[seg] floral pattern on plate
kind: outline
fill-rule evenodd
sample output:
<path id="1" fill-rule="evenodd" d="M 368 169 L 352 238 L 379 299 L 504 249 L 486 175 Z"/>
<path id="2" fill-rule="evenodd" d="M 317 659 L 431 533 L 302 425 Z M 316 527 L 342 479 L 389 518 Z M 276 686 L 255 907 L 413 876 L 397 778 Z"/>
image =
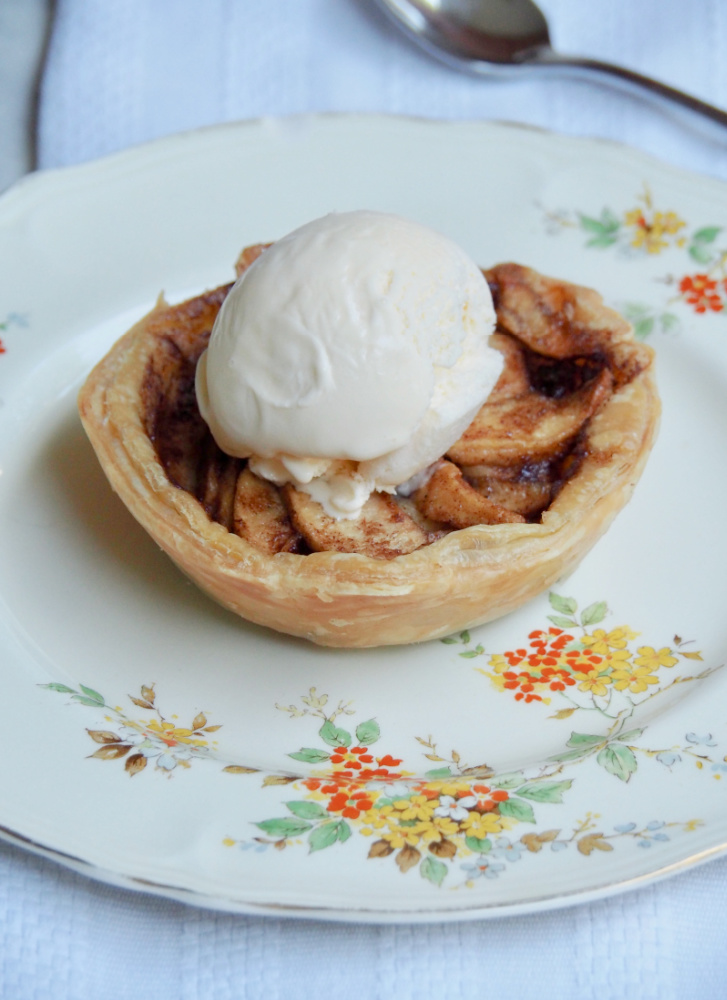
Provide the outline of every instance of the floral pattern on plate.
<path id="1" fill-rule="evenodd" d="M 567 704 L 549 717 L 562 722 L 581 711 L 609 723 L 604 732 L 572 730 L 561 750 L 533 767 L 510 773 L 497 773 L 485 763 L 467 764 L 456 750 L 444 757 L 433 737 L 415 737 L 427 760 L 438 765 L 419 777 L 404 761 L 400 748 L 374 749 L 383 736 L 375 718 L 344 726 L 341 718 L 356 714 L 350 702 L 341 701 L 331 710 L 328 696 L 311 688 L 300 705 L 275 706 L 293 718 L 319 719 L 318 742 L 287 754 L 291 759 L 314 766 L 310 776 L 269 775 L 264 783 L 289 786 L 298 795 L 282 801 L 285 813 L 255 822 L 260 834 L 248 839 L 226 838 L 225 845 L 260 850 L 305 842 L 310 854 L 361 837 L 368 843 L 368 860 L 393 858 L 402 874 L 417 867 L 422 877 L 439 887 L 459 869 L 460 883 L 471 887 L 479 876 L 494 878 L 522 855 L 575 848 L 582 856 L 611 851 L 618 842 L 631 841 L 644 848 L 670 840 L 670 831 L 690 832 L 702 824 L 700 819 L 625 821 L 605 825 L 599 812 L 588 811 L 570 828 L 542 826 L 537 815 L 543 805 L 562 805 L 574 782 L 575 765 L 596 766 L 624 783 L 636 775 L 639 759 L 653 760 L 670 769 L 687 760 L 719 777 L 726 764 L 708 751 L 717 744 L 710 735 L 690 733 L 670 746 L 643 745 L 647 727 L 633 724 L 632 717 L 639 706 L 679 685 L 699 681 L 714 673 L 710 667 L 695 674 L 663 675 L 682 661 L 701 662 L 702 654 L 676 636 L 671 646 L 632 645 L 639 634 L 629 627 L 595 628 L 607 615 L 606 601 L 592 603 L 579 614 L 576 600 L 551 594 L 551 627 L 530 631 L 527 647 L 490 655 L 487 669 L 478 668 L 502 694 L 511 694 L 524 705 L 558 698 Z M 488 654 L 465 632 L 441 642 L 468 646 L 458 656 L 468 660 Z M 230 767 L 226 771 L 250 770 Z"/>
<path id="2" fill-rule="evenodd" d="M 611 851 L 619 841 L 631 841 L 645 848 L 670 839 L 669 831 L 690 832 L 702 824 L 700 819 L 623 821 L 607 826 L 598 812 L 588 811 L 568 829 L 540 825 L 537 812 L 544 805 L 562 805 L 574 782 L 573 766 L 589 763 L 626 783 L 638 772 L 639 759 L 656 761 L 670 770 L 688 760 L 720 777 L 727 764 L 709 751 L 717 745 L 710 734 L 689 733 L 669 746 L 642 745 L 647 727 L 634 725 L 631 717 L 640 706 L 680 685 L 702 680 L 715 670 L 667 676 L 681 662 L 702 662 L 702 654 L 676 635 L 670 646 L 635 645 L 638 635 L 629 625 L 596 629 L 609 613 L 605 600 L 592 603 L 579 613 L 576 599 L 550 593 L 550 627 L 532 630 L 521 647 L 490 655 L 467 631 L 440 641 L 445 645 L 465 645 L 457 656 L 468 661 L 487 656 L 487 667 L 475 667 L 502 695 L 511 695 L 523 705 L 566 702 L 548 718 L 561 722 L 580 712 L 609 723 L 604 732 L 572 730 L 562 749 L 533 767 L 510 773 L 497 773 L 486 763 L 467 764 L 455 749 L 444 757 L 433 737 L 414 736 L 426 760 L 437 766 L 420 775 L 390 743 L 378 749 L 383 734 L 375 717 L 350 724 L 344 721 L 356 713 L 352 703 L 342 700 L 331 707 L 328 695 L 311 688 L 298 704 L 274 706 L 294 719 L 316 720 L 318 742 L 287 753 L 290 760 L 311 766 L 310 773 L 263 772 L 263 787 L 289 788 L 280 814 L 254 822 L 260 833 L 249 839 L 225 838 L 224 845 L 259 850 L 306 842 L 310 854 L 359 837 L 368 843 L 368 860 L 393 858 L 401 874 L 417 867 L 422 877 L 439 887 L 458 867 L 461 884 L 471 887 L 478 877 L 495 878 L 522 855 L 575 848 L 582 856 Z M 100 693 L 82 684 L 76 689 L 55 681 L 42 687 L 69 696 L 71 702 L 104 712 L 103 720 L 115 729 L 86 729 L 98 747 L 89 758 L 124 761 L 125 770 L 134 777 L 151 763 L 167 774 L 198 759 L 223 761 L 209 736 L 221 729 L 199 711 L 188 727 L 178 725 L 177 716 L 165 717 L 157 706 L 154 685 L 142 685 L 139 696 L 128 696 L 134 705 L 152 714 L 133 720 L 121 707 L 108 705 Z M 261 769 L 230 762 L 222 769 L 228 774 L 255 774 Z"/>
<path id="3" fill-rule="evenodd" d="M 141 685 L 140 696 L 128 696 L 133 704 L 154 714 L 142 720 L 131 719 L 121 707 L 108 705 L 103 695 L 88 686 L 80 685 L 78 690 L 58 682 L 40 685 L 57 693 L 68 694 L 73 703 L 104 710 L 104 721 L 115 725 L 115 729 L 87 729 L 88 736 L 99 746 L 89 757 L 104 760 L 124 760 L 125 771 L 132 776 L 141 773 L 151 761 L 156 769 L 169 775 L 178 767 L 189 768 L 193 759 L 216 759 L 216 742 L 208 740 L 209 735 L 218 731 L 221 725 L 209 725 L 204 712 L 198 712 L 189 727 L 178 726 L 176 714 L 167 719 L 157 708 L 154 685 Z"/>
<path id="4" fill-rule="evenodd" d="M 677 211 L 657 208 L 649 186 L 645 185 L 643 191 L 630 206 L 617 210 L 607 205 L 597 214 L 568 210 L 544 211 L 548 232 L 555 234 L 565 229 L 577 229 L 586 236 L 585 247 L 598 250 L 616 250 L 631 257 L 656 256 L 668 250 L 681 250 L 688 260 L 679 274 L 668 273 L 659 280 L 671 292 L 665 309 L 655 309 L 640 303 L 628 303 L 621 309 L 633 325 L 637 337 L 644 338 L 657 329 L 671 333 L 680 327 L 680 319 L 670 308 L 681 305 L 698 315 L 727 312 L 727 242 L 724 238 L 724 227 L 712 224 L 691 228 Z"/>

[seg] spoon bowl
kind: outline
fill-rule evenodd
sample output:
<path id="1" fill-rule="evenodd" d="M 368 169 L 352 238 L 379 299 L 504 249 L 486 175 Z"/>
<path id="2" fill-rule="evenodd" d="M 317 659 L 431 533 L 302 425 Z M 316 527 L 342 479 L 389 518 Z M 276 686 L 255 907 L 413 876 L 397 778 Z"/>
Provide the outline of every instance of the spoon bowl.
<path id="1" fill-rule="evenodd" d="M 621 66 L 586 57 L 560 55 L 552 48 L 547 20 L 533 0 L 375 0 L 379 7 L 418 44 L 432 55 L 457 69 L 484 76 L 507 78 L 529 71 L 549 75 L 558 72 L 582 77 L 595 75 L 604 82 L 695 112 L 720 125 L 727 126 L 727 112 L 671 86 Z"/>

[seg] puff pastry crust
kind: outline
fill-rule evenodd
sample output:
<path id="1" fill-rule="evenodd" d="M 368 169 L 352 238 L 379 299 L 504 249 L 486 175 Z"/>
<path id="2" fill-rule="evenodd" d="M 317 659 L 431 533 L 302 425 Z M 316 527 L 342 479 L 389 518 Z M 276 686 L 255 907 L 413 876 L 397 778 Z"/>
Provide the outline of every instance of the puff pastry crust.
<path id="1" fill-rule="evenodd" d="M 500 335 L 518 340 L 530 353 L 557 361 L 595 359 L 610 380 L 606 400 L 593 408 L 578 438 L 576 468 L 535 521 L 528 513 L 528 497 L 521 501 L 525 514 L 506 522 L 457 527 L 455 518 L 444 531 L 419 529 L 427 542 L 404 554 L 380 558 L 355 552 L 300 550 L 295 531 L 270 555 L 236 532 L 234 506 L 212 511 L 204 496 L 184 482 L 184 463 L 175 471 L 175 435 L 196 434 L 203 450 L 198 419 L 181 420 L 167 430 L 165 462 L 160 461 L 157 437 L 163 433 L 167 402 L 178 397 L 181 382 L 193 379 L 194 365 L 229 286 L 224 286 L 174 307 L 161 302 L 117 343 L 90 374 L 78 397 L 82 422 L 111 485 L 137 520 L 188 576 L 225 607 L 255 623 L 327 646 L 354 647 L 412 643 L 439 637 L 503 616 L 544 590 L 577 565 L 629 499 L 653 445 L 660 411 L 651 349 L 634 340 L 630 326 L 592 290 L 549 278 L 515 264 L 502 264 L 485 273 L 493 292 Z M 455 462 L 467 468 L 476 422 L 451 451 L 440 480 L 461 487 Z M 216 488 L 224 478 L 241 474 L 223 459 L 207 468 L 211 498 L 231 495 Z M 496 433 L 493 463 L 509 441 L 507 425 Z M 495 489 L 520 495 L 521 486 L 505 481 Z M 477 484 L 477 463 L 470 466 L 469 482 Z M 244 486 L 257 496 L 254 482 Z"/>

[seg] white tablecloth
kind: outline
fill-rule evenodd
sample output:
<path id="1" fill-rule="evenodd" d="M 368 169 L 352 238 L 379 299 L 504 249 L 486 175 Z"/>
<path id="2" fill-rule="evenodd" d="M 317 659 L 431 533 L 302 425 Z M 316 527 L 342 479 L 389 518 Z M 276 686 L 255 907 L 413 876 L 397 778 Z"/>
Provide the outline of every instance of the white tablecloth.
<path id="1" fill-rule="evenodd" d="M 367 998 L 483 998 L 613 1000 L 719 1000 L 727 996 L 727 861 L 716 861 L 656 885 L 607 900 L 540 915 L 448 925 L 356 926 L 216 914 L 96 884 L 12 847 L 0 846 L 0 996 L 9 1000 L 131 1000 L 138 997 L 243 998 L 321 997 L 333 994 Z M 38 141 L 40 167 L 74 164 L 173 131 L 233 119 L 324 110 L 378 111 L 439 117 L 509 119 L 576 134 L 611 137 L 641 148 L 671 162 L 727 179 L 727 134 L 709 136 L 642 101 L 595 84 L 567 81 L 494 83 L 455 74 L 410 46 L 366 0 L 59 0 L 42 86 Z M 587 3 L 543 0 L 558 48 L 618 61 L 664 79 L 727 107 L 727 5 L 721 0 L 591 0 Z"/>

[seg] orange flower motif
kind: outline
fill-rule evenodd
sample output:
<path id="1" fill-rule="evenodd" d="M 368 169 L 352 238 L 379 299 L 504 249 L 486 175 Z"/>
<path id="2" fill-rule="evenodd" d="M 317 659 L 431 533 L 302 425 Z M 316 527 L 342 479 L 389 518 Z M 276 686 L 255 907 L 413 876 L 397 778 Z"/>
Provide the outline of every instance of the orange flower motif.
<path id="1" fill-rule="evenodd" d="M 356 792 L 350 795 L 346 792 L 339 792 L 332 796 L 327 807 L 328 812 L 340 812 L 344 818 L 357 819 L 362 812 L 365 812 L 373 807 L 373 800 L 364 792 Z"/>
<path id="2" fill-rule="evenodd" d="M 694 308 L 695 312 L 703 314 L 708 311 L 721 312 L 724 308 L 724 302 L 719 293 L 717 281 L 702 273 L 684 276 L 679 284 L 679 289 L 686 302 Z M 727 285 L 723 280 L 722 285 L 723 289 L 727 289 Z"/>

